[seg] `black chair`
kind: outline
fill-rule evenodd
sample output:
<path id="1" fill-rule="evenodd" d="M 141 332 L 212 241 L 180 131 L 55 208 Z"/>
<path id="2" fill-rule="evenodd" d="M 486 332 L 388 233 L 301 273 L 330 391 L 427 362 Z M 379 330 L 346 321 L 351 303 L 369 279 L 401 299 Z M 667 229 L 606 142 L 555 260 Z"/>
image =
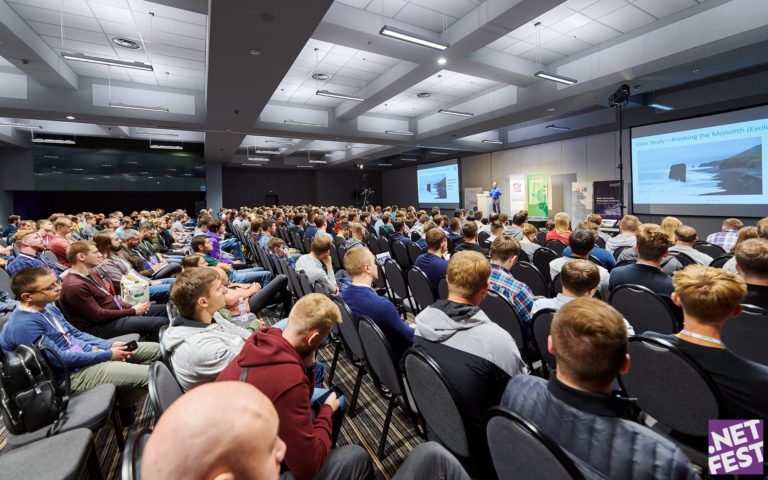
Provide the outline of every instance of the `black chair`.
<path id="1" fill-rule="evenodd" d="M 397 262 L 403 270 L 407 270 L 412 264 L 408 251 L 406 247 L 402 242 L 398 241 L 392 241 L 391 246 L 392 254 Z"/>
<path id="2" fill-rule="evenodd" d="M 305 236 L 302 240 L 304 246 L 305 252 L 306 253 L 310 253 L 311 251 L 311 246 L 313 239 L 308 238 L 310 237 Z"/>
<path id="3" fill-rule="evenodd" d="M 162 361 L 171 373 L 175 376 L 174 368 L 173 367 L 170 354 L 165 347 L 162 338 L 164 334 L 169 327 L 169 325 L 163 325 L 158 332 L 158 343 Z M 169 320 L 173 323 L 173 318 Z"/>
<path id="4" fill-rule="evenodd" d="M 417 232 L 411 232 L 410 238 L 412 242 L 414 242 L 418 241 L 421 237 L 421 235 Z"/>
<path id="5" fill-rule="evenodd" d="M 546 242 L 545 247 L 550 249 L 556 253 L 558 257 L 563 256 L 564 249 L 568 246 L 560 240 L 553 239 Z"/>
<path id="6" fill-rule="evenodd" d="M 347 250 L 345 246 L 341 245 L 336 247 L 336 253 L 338 257 L 340 266 L 340 269 L 344 269 L 344 258 L 346 254 Z"/>
<path id="7" fill-rule="evenodd" d="M 620 246 L 616 248 L 613 253 L 614 258 L 618 261 L 619 257 L 623 251 L 629 248 L 633 248 L 629 246 Z"/>
<path id="8" fill-rule="evenodd" d="M 591 254 L 588 258 L 591 262 L 601 267 L 606 268 L 608 271 L 610 268 L 609 266 L 603 263 L 603 261 Z"/>
<path id="9" fill-rule="evenodd" d="M 665 340 L 643 336 L 634 336 L 629 339 L 628 352 L 632 360 L 632 368 L 620 377 L 621 383 L 627 394 L 638 399 L 637 403 L 641 409 L 660 423 L 676 432 L 693 437 L 707 437 L 707 420 L 722 418 L 725 413 L 722 407 L 723 403 L 718 389 L 706 373 L 691 359 L 677 348 Z"/>
<path id="10" fill-rule="evenodd" d="M 542 479 L 553 480 L 582 480 L 584 477 L 574 462 L 560 446 L 540 431 L 535 425 L 508 409 L 498 406 L 489 409 L 486 427 L 486 438 L 496 474 L 500 480 L 538 480 Z"/>
<path id="11" fill-rule="evenodd" d="M 551 282 L 549 264 L 554 260 L 560 257 L 556 252 L 547 247 L 543 247 L 536 250 L 533 256 L 533 263 L 549 285 Z"/>
<path id="12" fill-rule="evenodd" d="M 163 279 L 172 277 L 174 275 L 181 273 L 182 269 L 181 265 L 176 263 L 169 263 L 157 271 L 153 273 L 151 278 L 154 280 L 159 279 Z"/>
<path id="13" fill-rule="evenodd" d="M 74 480 L 89 477 L 94 480 L 103 478 L 97 452 L 93 445 L 93 434 L 88 428 L 80 428 L 39 440 L 19 448 L 0 455 L 0 477 L 10 479 L 61 480 Z"/>
<path id="14" fill-rule="evenodd" d="M 331 244 L 331 255 L 332 267 L 334 271 L 337 271 L 343 268 L 343 263 L 340 261 L 337 248 L 332 242 Z"/>
<path id="15" fill-rule="evenodd" d="M 408 254 L 412 264 L 415 264 L 416 260 L 420 255 L 424 253 L 424 252 L 418 244 L 413 242 L 407 246 Z"/>
<path id="16" fill-rule="evenodd" d="M 511 335 L 518 347 L 521 353 L 527 358 L 528 356 L 525 350 L 526 345 L 525 341 L 523 321 L 519 317 L 511 303 L 503 296 L 494 291 L 489 290 L 485 298 L 479 308 L 495 323 L 501 327 Z"/>
<path id="17" fill-rule="evenodd" d="M 724 254 L 714 258 L 712 262 L 711 262 L 709 266 L 717 268 L 723 268 L 723 266 L 735 255 L 732 253 L 727 253 L 729 254 Z"/>
<path id="18" fill-rule="evenodd" d="M 303 292 L 303 295 L 307 295 L 314 292 L 312 285 L 306 273 L 302 270 L 297 272 L 297 277 L 300 283 L 301 288 Z"/>
<path id="19" fill-rule="evenodd" d="M 685 269 L 686 266 L 698 264 L 695 260 L 687 254 L 682 252 L 670 252 L 670 255 L 678 260 Z"/>
<path id="20" fill-rule="evenodd" d="M 378 238 L 374 237 L 370 237 L 368 240 L 367 244 L 370 251 L 375 255 L 382 253 L 381 249 L 379 245 Z"/>
<path id="21" fill-rule="evenodd" d="M 490 236 L 490 233 L 486 231 L 481 231 L 478 235 L 478 244 L 482 245 L 487 241 Z"/>
<path id="22" fill-rule="evenodd" d="M 612 289 L 608 302 L 620 312 L 632 326 L 635 332 L 639 334 L 649 331 L 666 334 L 675 334 L 679 329 L 677 319 L 667 302 L 648 288 L 639 285 L 625 284 Z"/>
<path id="23" fill-rule="evenodd" d="M 159 419 L 163 412 L 177 399 L 183 394 L 183 390 L 172 373 L 163 362 L 156 361 L 150 367 L 148 377 L 148 390 L 150 402 L 154 412 L 155 418 Z"/>
<path id="24" fill-rule="evenodd" d="M 9 293 L 10 298 L 15 298 L 15 296 L 11 290 L 10 284 L 11 282 L 11 278 L 8 272 L 4 268 L 0 268 L 0 290 Z"/>
<path id="25" fill-rule="evenodd" d="M 595 245 L 601 247 L 601 248 L 605 248 L 606 246 L 606 242 L 602 237 L 598 236 L 595 239 Z"/>
<path id="26" fill-rule="evenodd" d="M 141 463 L 144 449 L 151 435 L 152 429 L 145 427 L 131 433 L 127 441 L 121 460 L 121 480 L 141 480 Z"/>
<path id="27" fill-rule="evenodd" d="M 555 358 L 548 350 L 548 338 L 551 330 L 552 320 L 557 310 L 547 308 L 536 312 L 532 319 L 532 328 L 534 340 L 534 344 L 541 359 L 549 370 L 553 370 L 557 367 Z"/>
<path id="28" fill-rule="evenodd" d="M 532 260 L 528 253 L 521 248 L 517 255 L 517 260 L 518 262 L 523 261 L 530 263 L 532 262 Z"/>
<path id="29" fill-rule="evenodd" d="M 551 296 L 556 298 L 557 294 L 562 293 L 563 289 L 562 280 L 559 273 L 553 278 L 552 283 L 552 289 Z"/>
<path id="30" fill-rule="evenodd" d="M 387 259 L 384 263 L 383 267 L 387 281 L 392 291 L 395 302 L 401 302 L 404 307 L 406 306 L 406 302 L 410 303 L 410 294 L 401 269 L 399 265 L 392 259 Z M 413 303 L 409 306 L 413 307 Z"/>
<path id="31" fill-rule="evenodd" d="M 353 366 L 357 368 L 357 373 L 353 389 L 353 393 L 348 406 L 347 415 L 351 417 L 355 415 L 355 408 L 363 378 L 367 371 L 365 351 L 360 338 L 358 330 L 358 321 L 355 317 L 347 304 L 337 297 L 333 299 L 339 308 L 342 316 L 342 321 L 338 326 L 338 330 L 345 350 Z"/>
<path id="32" fill-rule="evenodd" d="M 721 338 L 728 349 L 740 356 L 764 365 L 768 365 L 768 311 L 752 305 L 742 305 L 742 312 L 739 316 L 727 319 L 722 327 Z"/>
<path id="33" fill-rule="evenodd" d="M 410 409 L 406 396 L 406 390 L 391 347 L 389 343 L 381 330 L 370 318 L 364 316 L 359 319 L 359 334 L 365 353 L 367 363 L 372 377 L 376 379 L 379 392 L 388 403 L 388 407 L 383 426 L 382 434 L 377 451 L 378 459 L 383 458 L 389 428 L 394 408 L 398 405 L 414 420 L 416 415 Z"/>
<path id="34" fill-rule="evenodd" d="M 391 254 L 391 251 L 388 240 L 386 237 L 383 236 L 378 238 L 378 242 L 380 253 L 390 252 Z"/>
<path id="35" fill-rule="evenodd" d="M 548 296 L 549 290 L 547 282 L 545 278 L 539 270 L 531 263 L 519 261 L 515 263 L 512 269 L 512 274 L 515 279 L 527 285 L 532 291 L 535 296 Z M 548 271 L 548 264 L 547 266 L 547 273 Z"/>
<path id="36" fill-rule="evenodd" d="M 448 279 L 444 278 L 440 280 L 438 287 L 438 294 L 440 299 L 447 299 L 449 293 L 447 280 Z"/>
<path id="37" fill-rule="evenodd" d="M 535 242 L 539 244 L 541 247 L 545 246 L 546 242 L 546 238 L 547 232 L 545 231 L 538 231 L 536 235 Z"/>
<path id="38" fill-rule="evenodd" d="M 693 248 L 698 251 L 704 253 L 708 255 L 714 259 L 726 254 L 727 252 L 719 245 L 703 241 L 699 241 L 694 243 Z"/>
<path id="39" fill-rule="evenodd" d="M 469 458 L 470 450 L 465 425 L 455 399 L 453 391 L 436 362 L 419 348 L 413 347 L 404 354 L 402 362 L 407 383 L 416 406 L 429 428 L 439 440 L 441 444 L 459 458 Z"/>
<path id="40" fill-rule="evenodd" d="M 637 263 L 637 260 L 635 259 L 626 259 L 618 262 L 617 263 L 615 268 L 622 267 L 622 266 L 631 265 Z"/>
<path id="41" fill-rule="evenodd" d="M 435 293 L 432 289 L 432 286 L 424 272 L 417 267 L 413 266 L 407 272 L 408 285 L 413 297 L 415 305 L 419 311 L 423 310 L 435 302 Z"/>

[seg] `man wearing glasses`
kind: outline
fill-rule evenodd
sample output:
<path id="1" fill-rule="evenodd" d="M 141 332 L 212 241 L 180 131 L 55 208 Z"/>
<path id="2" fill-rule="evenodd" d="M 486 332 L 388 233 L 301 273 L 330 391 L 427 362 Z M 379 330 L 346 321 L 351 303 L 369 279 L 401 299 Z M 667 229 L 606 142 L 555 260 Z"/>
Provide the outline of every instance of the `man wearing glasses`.
<path id="1" fill-rule="evenodd" d="M 47 268 L 26 268 L 16 273 L 11 282 L 11 288 L 20 303 L 0 333 L 0 349 L 10 352 L 20 345 L 30 345 L 42 339 L 42 343 L 59 354 L 70 377 L 73 392 L 84 391 L 101 384 L 114 384 L 118 391 L 118 403 L 121 408 L 131 408 L 146 388 L 149 365 L 159 358 L 159 344 L 149 342 L 139 342 L 136 351 L 128 351 L 124 343 L 101 339 L 80 331 L 70 324 L 55 305 L 61 294 L 61 284 Z M 51 366 L 61 374 L 61 365 L 50 356 Z"/>
<path id="2" fill-rule="evenodd" d="M 54 266 L 44 257 L 40 254 L 45 250 L 45 245 L 42 238 L 39 233 L 34 230 L 19 230 L 14 237 L 14 241 L 19 248 L 19 255 L 9 262 L 6 268 L 9 274 L 13 277 L 20 271 L 30 268 L 46 268 L 58 279 L 58 272 Z"/>

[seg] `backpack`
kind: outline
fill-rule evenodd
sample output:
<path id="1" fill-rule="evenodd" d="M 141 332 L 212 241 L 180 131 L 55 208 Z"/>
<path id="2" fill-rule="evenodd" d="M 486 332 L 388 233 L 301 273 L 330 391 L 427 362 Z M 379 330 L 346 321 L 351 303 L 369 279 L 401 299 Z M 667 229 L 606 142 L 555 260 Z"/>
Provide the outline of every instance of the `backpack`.
<path id="1" fill-rule="evenodd" d="M 56 351 L 44 345 L 42 337 L 32 345 L 19 345 L 14 352 L 4 352 L 0 348 L 0 409 L 6 429 L 13 434 L 20 434 L 34 431 L 50 425 L 47 436 L 58 433 L 69 402 L 70 392 L 70 380 L 63 361 Z M 45 355 L 46 351 L 55 357 L 58 363 L 64 370 L 64 380 L 63 385 L 56 379 Z"/>

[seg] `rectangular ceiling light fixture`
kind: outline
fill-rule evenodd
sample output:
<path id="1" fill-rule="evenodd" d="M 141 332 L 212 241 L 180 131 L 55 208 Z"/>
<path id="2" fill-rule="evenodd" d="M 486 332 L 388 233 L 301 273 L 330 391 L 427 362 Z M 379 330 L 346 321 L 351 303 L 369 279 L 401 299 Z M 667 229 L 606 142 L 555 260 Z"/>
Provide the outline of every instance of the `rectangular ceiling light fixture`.
<path id="1" fill-rule="evenodd" d="M 297 168 L 314 168 L 314 166 L 310 165 L 296 165 Z"/>
<path id="2" fill-rule="evenodd" d="M 414 132 L 397 130 L 386 130 L 385 132 L 386 134 L 395 135 L 408 136 L 412 136 L 416 134 Z"/>
<path id="3" fill-rule="evenodd" d="M 258 149 L 253 152 L 253 153 L 257 154 L 270 155 L 276 155 L 280 153 L 280 151 L 278 150 L 264 150 Z"/>
<path id="4" fill-rule="evenodd" d="M 500 140 L 494 140 L 488 139 L 484 139 L 480 142 L 488 144 L 502 145 L 504 143 Z"/>
<path id="5" fill-rule="evenodd" d="M 377 163 L 378 166 L 386 167 L 390 167 L 393 165 L 390 163 Z"/>
<path id="6" fill-rule="evenodd" d="M 417 162 L 418 160 L 418 158 L 415 158 L 401 157 L 401 161 L 408 162 Z"/>
<path id="7" fill-rule="evenodd" d="M 33 144 L 34 143 L 57 144 L 68 145 L 72 145 L 76 144 L 75 140 L 69 139 L 45 138 L 38 137 L 32 139 Z"/>
<path id="8" fill-rule="evenodd" d="M 438 113 L 457 116 L 467 117 L 471 117 L 475 114 L 469 112 L 465 112 L 452 110 L 448 109 L 439 109 Z"/>
<path id="9" fill-rule="evenodd" d="M 309 160 L 309 163 L 312 164 L 326 164 L 329 162 L 326 160 Z"/>
<path id="10" fill-rule="evenodd" d="M 330 90 L 317 90 L 315 95 L 348 100 L 360 102 L 366 100 L 363 98 L 341 93 L 329 91 Z"/>
<path id="11" fill-rule="evenodd" d="M 24 128 L 35 129 L 43 129 L 43 125 L 35 125 L 16 122 L 8 122 L 6 123 L 0 123 L 0 127 Z"/>
<path id="12" fill-rule="evenodd" d="M 243 163 L 242 166 L 253 167 L 261 167 L 264 165 L 260 164 L 253 164 Z"/>
<path id="13" fill-rule="evenodd" d="M 183 146 L 179 145 L 174 145 L 154 144 L 150 144 L 150 149 L 172 150 L 183 150 Z"/>
<path id="14" fill-rule="evenodd" d="M 546 128 L 554 130 L 563 131 L 568 131 L 572 130 L 568 127 L 564 126 L 558 126 L 554 124 L 549 124 L 551 125 L 547 125 Z"/>
<path id="15" fill-rule="evenodd" d="M 290 125 L 305 126 L 316 127 L 320 127 L 324 126 L 321 123 L 304 121 L 286 120 L 284 120 L 284 124 Z"/>
<path id="16" fill-rule="evenodd" d="M 248 162 L 249 161 L 260 162 L 269 162 L 270 160 L 269 158 L 263 157 L 247 157 Z"/>
<path id="17" fill-rule="evenodd" d="M 155 106 L 157 107 L 136 105 L 122 103 L 118 103 L 110 102 L 109 106 L 113 108 L 117 108 L 135 110 L 147 111 L 156 112 L 169 113 L 169 109 L 166 107 Z"/>
<path id="18" fill-rule="evenodd" d="M 649 107 L 660 110 L 665 111 L 669 111 L 674 110 L 674 107 L 673 107 L 655 102 L 653 103 L 648 104 Z"/>
<path id="19" fill-rule="evenodd" d="M 567 85 L 575 85 L 578 81 L 574 79 L 567 77 L 555 74 L 542 71 L 535 72 L 536 77 L 548 80 Z"/>
<path id="20" fill-rule="evenodd" d="M 149 71 L 153 71 L 153 66 L 144 62 L 134 61 L 126 61 L 89 55 L 84 53 L 62 52 L 61 56 L 68 60 L 80 61 L 90 63 L 113 66 Z"/>
<path id="21" fill-rule="evenodd" d="M 442 51 L 446 50 L 449 46 L 447 43 L 425 37 L 421 35 L 412 33 L 392 26 L 385 25 L 381 29 L 379 33 L 384 36 L 404 41 L 437 50 Z"/>
<path id="22" fill-rule="evenodd" d="M 176 133 L 158 132 L 152 132 L 146 131 L 144 132 L 139 132 L 135 134 L 138 136 L 161 137 L 170 137 L 177 138 L 180 136 Z"/>

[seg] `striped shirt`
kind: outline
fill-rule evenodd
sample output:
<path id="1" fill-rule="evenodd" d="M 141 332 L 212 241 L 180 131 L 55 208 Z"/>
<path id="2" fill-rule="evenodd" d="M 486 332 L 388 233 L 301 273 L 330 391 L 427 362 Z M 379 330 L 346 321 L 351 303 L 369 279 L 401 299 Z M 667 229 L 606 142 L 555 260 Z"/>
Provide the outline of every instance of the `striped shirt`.
<path id="1" fill-rule="evenodd" d="M 530 288 L 523 283 L 514 279 L 510 271 L 499 265 L 491 263 L 491 273 L 489 281 L 489 285 L 490 289 L 505 297 L 512 305 L 519 316 L 528 327 L 531 322 L 531 311 L 534 301 L 534 296 Z"/>
<path id="2" fill-rule="evenodd" d="M 739 232 L 738 230 L 729 230 L 725 231 L 719 231 L 711 234 L 707 237 L 706 242 L 718 245 L 723 248 L 726 252 L 730 252 L 733 248 L 738 238 Z"/>

